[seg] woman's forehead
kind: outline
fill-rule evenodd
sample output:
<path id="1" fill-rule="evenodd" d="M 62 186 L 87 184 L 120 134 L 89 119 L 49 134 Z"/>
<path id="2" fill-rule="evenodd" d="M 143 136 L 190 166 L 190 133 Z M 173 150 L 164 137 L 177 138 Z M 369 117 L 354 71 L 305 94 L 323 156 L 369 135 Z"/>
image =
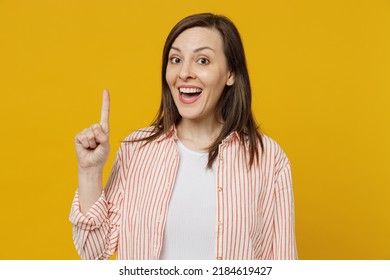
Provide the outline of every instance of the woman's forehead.
<path id="1" fill-rule="evenodd" d="M 223 42 L 222 37 L 220 33 L 217 29 L 213 28 L 198 27 L 194 27 L 185 30 L 181 33 L 178 36 L 172 44 L 171 48 L 182 50 L 182 48 L 195 50 L 201 48 L 205 48 L 207 47 L 215 51 L 222 49 Z"/>

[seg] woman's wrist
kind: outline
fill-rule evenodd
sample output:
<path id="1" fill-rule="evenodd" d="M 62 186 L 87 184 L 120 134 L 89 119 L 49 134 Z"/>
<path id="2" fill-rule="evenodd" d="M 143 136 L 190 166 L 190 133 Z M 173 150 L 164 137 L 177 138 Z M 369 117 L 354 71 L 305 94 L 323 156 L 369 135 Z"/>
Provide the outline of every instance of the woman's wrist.
<path id="1" fill-rule="evenodd" d="M 97 167 L 83 168 L 79 167 L 78 180 L 78 194 L 79 198 L 80 206 L 82 213 L 86 214 L 90 207 L 98 200 L 101 195 L 102 190 L 102 186 L 103 168 Z"/>

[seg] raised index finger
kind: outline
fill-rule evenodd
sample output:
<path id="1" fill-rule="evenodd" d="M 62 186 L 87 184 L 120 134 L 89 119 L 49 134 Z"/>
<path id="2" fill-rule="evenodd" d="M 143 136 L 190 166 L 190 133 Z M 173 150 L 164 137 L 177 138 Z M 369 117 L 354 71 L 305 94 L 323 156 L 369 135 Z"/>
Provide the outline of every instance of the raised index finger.
<path id="1" fill-rule="evenodd" d="M 107 89 L 104 89 L 103 92 L 103 97 L 101 113 L 101 120 L 100 122 L 102 126 L 104 132 L 107 133 L 109 132 L 109 122 L 110 104 L 110 98 L 109 93 Z"/>

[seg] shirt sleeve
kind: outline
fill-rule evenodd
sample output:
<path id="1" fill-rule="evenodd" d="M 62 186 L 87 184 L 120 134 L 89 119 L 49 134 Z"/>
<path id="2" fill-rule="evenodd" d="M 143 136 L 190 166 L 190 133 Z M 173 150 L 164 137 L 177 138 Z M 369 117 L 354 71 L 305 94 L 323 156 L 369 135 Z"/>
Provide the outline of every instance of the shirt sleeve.
<path id="1" fill-rule="evenodd" d="M 290 164 L 287 160 L 284 166 L 278 174 L 275 181 L 275 198 L 274 221 L 274 228 L 273 249 L 274 259 L 283 260 L 293 260 L 298 258 L 295 237 L 295 225 L 294 202 Z"/>
<path id="2" fill-rule="evenodd" d="M 80 211 L 80 205 L 77 190 L 73 201 L 69 218 L 73 226 L 73 240 L 76 248 L 79 254 L 82 259 L 107 259 L 114 254 L 117 249 L 120 221 L 120 211 L 122 203 L 123 183 L 123 176 L 121 155 L 119 150 L 116 158 L 107 183 L 100 197 L 85 215 Z"/>

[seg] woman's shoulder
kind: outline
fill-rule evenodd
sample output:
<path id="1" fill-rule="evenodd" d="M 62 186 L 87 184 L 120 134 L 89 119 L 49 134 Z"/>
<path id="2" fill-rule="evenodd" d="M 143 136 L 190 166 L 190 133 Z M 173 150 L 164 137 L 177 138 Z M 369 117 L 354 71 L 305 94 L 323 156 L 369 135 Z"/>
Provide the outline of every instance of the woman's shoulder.
<path id="1" fill-rule="evenodd" d="M 281 150 L 281 147 L 276 140 L 275 140 L 269 136 L 265 134 L 261 134 L 261 138 L 264 148 L 264 150 L 272 150 L 277 151 Z"/>
<path id="2" fill-rule="evenodd" d="M 154 127 L 152 126 L 148 126 L 150 127 L 146 127 L 138 129 L 132 132 L 127 136 L 124 139 L 121 143 L 119 149 L 119 153 L 122 154 L 123 158 L 127 158 L 129 154 L 131 154 L 137 151 L 141 151 L 140 150 L 143 146 L 144 148 L 149 136 L 153 135 L 154 131 Z"/>
<path id="3" fill-rule="evenodd" d="M 276 163 L 278 163 L 283 165 L 288 163 L 289 161 L 286 154 L 279 143 L 275 140 L 269 136 L 264 134 L 261 134 L 262 144 L 263 142 L 263 148 L 261 149 L 262 148 L 258 149 L 261 151 L 263 157 L 269 158 L 273 160 Z"/>
<path id="4" fill-rule="evenodd" d="M 155 127 L 153 126 L 148 126 L 150 127 L 146 127 L 138 129 L 130 133 L 124 140 L 124 142 L 128 142 L 139 141 L 148 137 L 152 135 L 155 131 Z"/>

